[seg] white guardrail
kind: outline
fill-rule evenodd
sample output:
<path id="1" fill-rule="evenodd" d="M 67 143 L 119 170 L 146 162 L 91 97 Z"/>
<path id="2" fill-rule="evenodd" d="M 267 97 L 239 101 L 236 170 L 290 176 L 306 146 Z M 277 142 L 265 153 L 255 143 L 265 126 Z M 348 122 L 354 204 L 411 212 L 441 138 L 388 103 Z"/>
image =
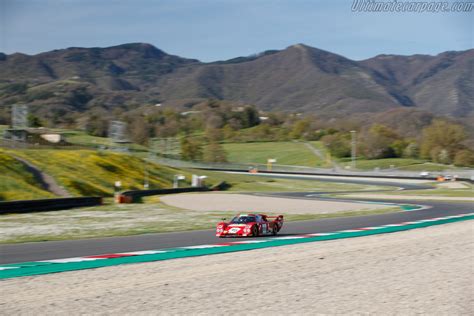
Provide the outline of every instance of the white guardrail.
<path id="1" fill-rule="evenodd" d="M 250 164 L 228 163 L 207 163 L 187 161 L 173 159 L 167 158 L 157 157 L 152 159 L 158 163 L 174 167 L 183 168 L 225 169 L 250 170 L 255 169 L 261 171 L 286 172 L 308 173 L 334 175 L 381 177 L 397 177 L 420 178 L 435 179 L 438 175 L 447 176 L 454 178 L 474 181 L 474 169 L 453 169 L 449 167 L 442 171 L 435 171 L 427 173 L 423 173 L 420 171 L 410 171 L 400 170 L 395 168 L 391 169 L 363 170 L 355 170 L 336 168 L 329 169 L 321 168 L 315 168 L 302 166 L 280 165 L 273 164 L 270 171 L 266 164 Z"/>

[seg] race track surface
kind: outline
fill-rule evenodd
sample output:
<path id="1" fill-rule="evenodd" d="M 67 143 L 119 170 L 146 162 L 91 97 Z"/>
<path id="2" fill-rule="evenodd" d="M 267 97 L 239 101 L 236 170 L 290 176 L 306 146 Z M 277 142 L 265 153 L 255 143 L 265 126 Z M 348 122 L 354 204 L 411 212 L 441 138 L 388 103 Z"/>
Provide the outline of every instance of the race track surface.
<path id="1" fill-rule="evenodd" d="M 217 243 L 223 240 L 215 238 L 215 229 L 208 230 L 172 233 L 150 234 L 133 236 L 78 240 L 0 245 L 0 264 L 23 262 L 62 258 L 135 251 Z M 286 222 L 279 236 L 286 236 L 296 234 L 327 232 L 396 223 L 453 215 L 468 213 L 474 210 L 472 203 L 418 201 L 406 199 L 402 201 L 396 200 L 400 204 L 421 204 L 428 207 L 421 210 L 400 212 L 387 214 L 317 220 L 294 222 Z M 316 195 L 329 192 L 292 192 L 288 193 L 272 193 L 267 195 L 274 196 L 308 199 L 321 199 Z M 379 185 L 400 187 L 408 190 L 432 188 L 423 185 L 388 182 L 376 182 Z M 374 182 L 359 180 L 326 179 L 317 181 L 339 182 L 367 184 L 374 184 Z M 357 201 L 376 201 L 367 199 L 357 199 Z M 395 203 L 391 199 L 390 203 Z"/>

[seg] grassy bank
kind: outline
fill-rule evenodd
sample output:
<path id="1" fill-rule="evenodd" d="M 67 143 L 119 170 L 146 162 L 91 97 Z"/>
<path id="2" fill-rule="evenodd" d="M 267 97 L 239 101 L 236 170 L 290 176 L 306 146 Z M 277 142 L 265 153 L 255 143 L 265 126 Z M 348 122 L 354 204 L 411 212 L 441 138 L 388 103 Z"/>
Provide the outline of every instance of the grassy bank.
<path id="1" fill-rule="evenodd" d="M 122 181 L 122 190 L 143 189 L 146 167 L 150 188 L 168 188 L 172 186 L 173 176 L 177 174 L 184 174 L 190 180 L 190 174 L 177 169 L 146 162 L 142 159 L 129 155 L 111 152 L 99 152 L 88 150 L 42 150 L 8 150 L 3 153 L 10 158 L 14 156 L 20 157 L 28 161 L 44 172 L 54 177 L 56 181 L 74 196 L 89 196 L 93 195 L 104 196 L 112 196 L 114 181 Z M 18 173 L 14 179 L 25 181 L 31 176 L 26 173 Z M 5 167 L 10 169 L 16 166 L 15 160 L 10 159 Z M 25 199 L 22 195 L 31 191 L 25 188 L 21 196 L 19 189 L 15 196 Z M 10 184 L 9 188 L 15 192 L 15 187 Z"/>
<path id="2" fill-rule="evenodd" d="M 25 165 L 15 159 L 11 155 L 0 149 L 0 201 L 22 199 L 30 199 L 49 198 L 54 196 L 47 191 L 43 190 L 40 184 L 27 169 Z"/>

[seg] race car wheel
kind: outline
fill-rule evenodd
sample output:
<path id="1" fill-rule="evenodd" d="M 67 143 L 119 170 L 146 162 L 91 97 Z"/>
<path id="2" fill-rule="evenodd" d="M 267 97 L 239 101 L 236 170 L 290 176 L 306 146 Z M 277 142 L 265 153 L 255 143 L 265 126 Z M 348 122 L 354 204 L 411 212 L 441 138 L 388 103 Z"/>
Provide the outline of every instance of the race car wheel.
<path id="1" fill-rule="evenodd" d="M 277 235 L 278 231 L 278 226 L 275 225 L 272 232 L 272 235 L 275 235 L 273 236 Z"/>
<path id="2" fill-rule="evenodd" d="M 252 235 L 253 237 L 257 237 L 259 236 L 259 232 L 257 224 L 256 226 L 255 224 L 252 228 Z"/>

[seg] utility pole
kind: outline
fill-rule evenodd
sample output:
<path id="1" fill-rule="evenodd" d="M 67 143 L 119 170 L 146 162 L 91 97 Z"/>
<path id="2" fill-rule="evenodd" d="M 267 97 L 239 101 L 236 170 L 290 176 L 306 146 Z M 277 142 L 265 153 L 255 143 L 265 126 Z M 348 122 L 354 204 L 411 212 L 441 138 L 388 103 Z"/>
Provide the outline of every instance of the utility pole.
<path id="1" fill-rule="evenodd" d="M 356 131 L 354 130 L 351 131 L 351 169 L 354 170 L 355 170 L 356 166 Z"/>

